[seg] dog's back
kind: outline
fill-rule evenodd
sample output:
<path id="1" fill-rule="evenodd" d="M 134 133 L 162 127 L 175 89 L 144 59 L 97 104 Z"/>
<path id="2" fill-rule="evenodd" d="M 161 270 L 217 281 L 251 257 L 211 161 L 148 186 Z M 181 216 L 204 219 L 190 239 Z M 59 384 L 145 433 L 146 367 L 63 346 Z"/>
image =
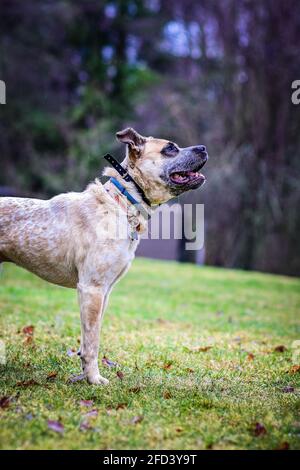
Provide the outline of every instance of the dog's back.
<path id="1" fill-rule="evenodd" d="M 66 230 L 67 209 L 63 196 L 55 203 L 55 199 L 45 201 L 37 199 L 2 197 L 0 201 L 0 261 L 10 261 L 27 269 L 52 282 L 68 285 L 76 283 L 71 267 L 66 270 L 69 242 L 67 238 L 68 230 Z"/>

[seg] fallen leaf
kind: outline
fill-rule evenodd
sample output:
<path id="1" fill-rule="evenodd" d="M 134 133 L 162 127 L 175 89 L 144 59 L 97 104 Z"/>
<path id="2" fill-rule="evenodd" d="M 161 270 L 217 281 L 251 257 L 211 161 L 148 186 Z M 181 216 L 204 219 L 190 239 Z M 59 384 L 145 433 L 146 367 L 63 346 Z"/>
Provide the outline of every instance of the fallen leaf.
<path id="1" fill-rule="evenodd" d="M 78 374 L 80 375 L 75 375 L 71 376 L 68 380 L 69 383 L 74 383 L 85 379 L 85 374 Z"/>
<path id="2" fill-rule="evenodd" d="M 267 431 L 265 427 L 262 423 L 256 422 L 254 428 L 254 435 L 257 437 L 267 434 Z"/>
<path id="3" fill-rule="evenodd" d="M 135 425 L 141 422 L 144 418 L 143 416 L 139 415 L 138 416 L 134 416 L 131 421 L 132 422 L 130 423 Z"/>
<path id="4" fill-rule="evenodd" d="M 205 352 L 211 349 L 213 347 L 211 346 L 207 346 L 203 347 L 199 347 L 198 350 L 200 352 Z"/>
<path id="5" fill-rule="evenodd" d="M 117 371 L 117 377 L 121 380 L 123 380 L 124 376 L 124 373 L 121 371 Z"/>
<path id="6" fill-rule="evenodd" d="M 73 349 L 69 349 L 67 350 L 67 354 L 70 358 L 71 357 L 75 355 L 77 355 L 77 352 Z"/>
<path id="7" fill-rule="evenodd" d="M 167 322 L 167 320 L 161 318 L 157 318 L 157 320 L 156 321 L 161 324 L 166 324 Z"/>
<path id="8" fill-rule="evenodd" d="M 93 405 L 93 401 L 91 400 L 80 400 L 80 405 L 86 407 L 91 407 Z"/>
<path id="9" fill-rule="evenodd" d="M 33 336 L 34 330 L 35 327 L 32 325 L 27 326 L 23 327 L 22 331 L 23 333 L 24 334 L 28 336 Z"/>
<path id="10" fill-rule="evenodd" d="M 185 349 L 189 352 L 206 352 L 212 348 L 212 346 L 203 346 L 187 347 L 186 345 Z"/>
<path id="11" fill-rule="evenodd" d="M 274 450 L 289 450 L 290 448 L 290 446 L 288 442 L 284 441 L 285 442 L 280 443 L 278 447 Z"/>
<path id="12" fill-rule="evenodd" d="M 102 360 L 102 364 L 106 365 L 106 366 L 111 368 L 113 367 L 117 367 L 118 365 L 119 364 L 110 360 L 105 356 L 103 356 Z"/>
<path id="13" fill-rule="evenodd" d="M 116 406 L 116 410 L 126 409 L 125 408 L 127 407 L 127 403 L 120 403 Z"/>
<path id="14" fill-rule="evenodd" d="M 137 386 L 129 388 L 129 391 L 133 393 L 139 393 L 141 391 L 141 387 L 140 386 Z"/>
<path id="15" fill-rule="evenodd" d="M 48 423 L 48 428 L 55 432 L 59 433 L 63 433 L 64 432 L 64 428 L 63 424 L 59 421 L 52 420 L 48 420 L 47 425 Z"/>
<path id="16" fill-rule="evenodd" d="M 16 386 L 20 387 L 24 387 L 24 388 L 36 385 L 41 385 L 33 379 L 29 379 L 31 380 L 24 381 L 20 381 L 16 383 Z"/>
<path id="17" fill-rule="evenodd" d="M 279 345 L 275 347 L 274 350 L 275 352 L 279 352 L 281 353 L 286 351 L 288 349 L 283 345 Z"/>
<path id="18" fill-rule="evenodd" d="M 292 374 L 294 374 L 300 372 L 300 365 L 296 365 L 292 366 L 289 370 L 289 373 Z"/>
<path id="19" fill-rule="evenodd" d="M 170 361 L 168 362 L 163 365 L 163 369 L 165 370 L 169 370 L 172 366 L 172 361 Z"/>
<path id="20" fill-rule="evenodd" d="M 55 371 L 50 372 L 47 376 L 47 380 L 48 380 L 50 381 L 55 379 L 57 375 L 57 372 Z"/>
<path id="21" fill-rule="evenodd" d="M 164 392 L 163 396 L 165 399 L 169 399 L 173 397 L 172 396 L 170 392 L 169 391 L 165 391 L 167 392 Z"/>
<path id="22" fill-rule="evenodd" d="M 85 416 L 90 417 L 94 417 L 98 416 L 98 411 L 97 409 L 93 409 L 91 410 L 86 413 L 85 412 Z"/>
<path id="23" fill-rule="evenodd" d="M 34 348 L 34 346 L 33 342 L 34 344 L 33 336 L 27 335 L 29 336 L 25 336 L 25 338 L 23 342 L 23 344 L 28 345 L 32 345 Z"/>
<path id="24" fill-rule="evenodd" d="M 12 400 L 12 397 L 6 396 L 4 396 L 0 398 L 0 407 L 1 409 L 5 409 L 9 407 Z"/>
<path id="25" fill-rule="evenodd" d="M 290 386 L 285 386 L 284 388 L 283 386 L 282 392 L 287 393 L 293 393 L 295 391 L 294 387 Z"/>
<path id="26" fill-rule="evenodd" d="M 254 355 L 253 353 L 248 353 L 247 358 L 248 361 L 253 361 L 255 356 Z"/>
<path id="27" fill-rule="evenodd" d="M 92 430 L 93 428 L 90 422 L 88 421 L 90 420 L 83 420 L 80 425 L 80 427 L 79 427 L 81 431 L 83 431 Z"/>

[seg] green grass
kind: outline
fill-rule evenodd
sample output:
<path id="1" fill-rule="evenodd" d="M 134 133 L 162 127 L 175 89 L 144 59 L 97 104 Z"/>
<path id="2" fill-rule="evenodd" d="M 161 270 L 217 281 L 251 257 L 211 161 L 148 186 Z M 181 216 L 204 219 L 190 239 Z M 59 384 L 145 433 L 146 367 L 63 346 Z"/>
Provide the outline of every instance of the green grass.
<path id="1" fill-rule="evenodd" d="M 300 448 L 300 372 L 292 373 L 291 367 L 300 362 L 300 354 L 292 346 L 294 340 L 300 339 L 300 280 L 283 277 L 137 259 L 128 275 L 114 288 L 105 318 L 101 335 L 100 372 L 111 380 L 108 387 L 89 386 L 86 382 L 68 383 L 68 377 L 81 371 L 78 356 L 69 357 L 66 350 L 78 347 L 80 328 L 76 292 L 53 286 L 14 266 L 4 265 L 0 278 L 0 338 L 6 345 L 6 364 L 0 366 L 1 396 L 10 397 L 9 406 L 0 409 L 0 445 L 5 449 L 236 449 L 253 449 Z M 47 420 L 58 420 L 64 425 L 64 433 L 58 433 L 47 428 Z M 22 328 L 34 324 L 33 342 L 27 344 Z M 101 362 L 103 355 L 120 364 L 118 369 L 105 367 Z M 92 400 L 92 408 L 82 406 L 80 400 Z M 91 409 L 97 409 L 97 417 L 84 416 Z M 287 347 L 283 353 L 273 351 L 279 344 Z M 58 373 L 51 381 L 46 378 L 52 372 Z M 265 427 L 255 434 L 256 423 Z M 119 369 L 124 375 L 122 380 L 116 375 Z M 88 423 L 89 429 L 82 429 L 81 423 Z M 205 352 L 196 349 L 210 347 Z"/>

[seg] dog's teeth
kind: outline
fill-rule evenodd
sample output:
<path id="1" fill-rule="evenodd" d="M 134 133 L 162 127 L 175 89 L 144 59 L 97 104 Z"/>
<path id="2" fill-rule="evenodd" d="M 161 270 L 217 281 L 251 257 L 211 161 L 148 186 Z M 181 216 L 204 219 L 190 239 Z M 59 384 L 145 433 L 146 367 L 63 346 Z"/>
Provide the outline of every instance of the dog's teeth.
<path id="1" fill-rule="evenodd" d="M 194 171 L 185 171 L 187 172 L 175 173 L 172 175 L 173 179 L 179 183 L 182 183 L 189 182 L 190 179 L 198 178 L 200 176 L 198 172 Z"/>

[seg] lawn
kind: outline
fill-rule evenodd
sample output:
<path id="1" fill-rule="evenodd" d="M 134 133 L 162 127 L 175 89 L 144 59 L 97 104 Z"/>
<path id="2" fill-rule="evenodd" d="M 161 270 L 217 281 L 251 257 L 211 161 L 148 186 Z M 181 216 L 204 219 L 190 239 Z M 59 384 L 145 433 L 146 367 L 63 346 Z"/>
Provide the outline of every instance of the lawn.
<path id="1" fill-rule="evenodd" d="M 102 329 L 100 356 L 101 374 L 110 379 L 109 387 L 90 386 L 84 381 L 70 382 L 69 378 L 80 373 L 80 361 L 74 352 L 79 346 L 80 326 L 76 291 L 53 286 L 14 266 L 4 265 L 0 277 L 0 338 L 6 350 L 6 363 L 1 365 L 0 446 L 4 449 L 291 449 L 300 448 L 300 360 L 300 351 L 293 342 L 300 339 L 300 280 L 290 278 L 237 271 L 136 259 L 130 271 L 113 291 Z"/>

